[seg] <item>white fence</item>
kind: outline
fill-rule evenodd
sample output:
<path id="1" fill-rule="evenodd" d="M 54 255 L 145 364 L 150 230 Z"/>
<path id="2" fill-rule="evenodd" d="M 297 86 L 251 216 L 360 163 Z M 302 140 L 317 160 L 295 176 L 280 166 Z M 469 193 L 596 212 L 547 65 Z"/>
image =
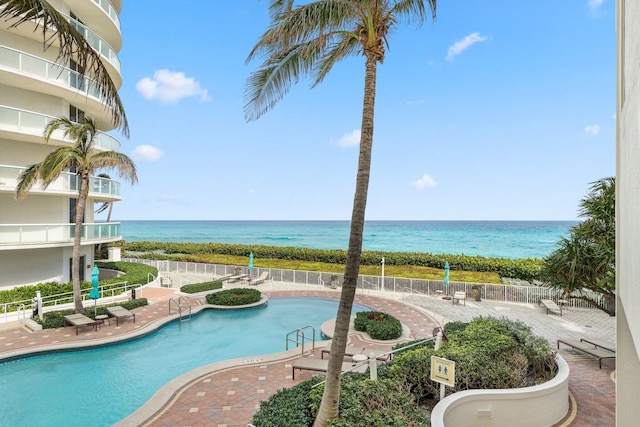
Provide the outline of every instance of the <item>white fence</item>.
<path id="1" fill-rule="evenodd" d="M 536 286 L 520 286 L 514 285 L 461 282 L 450 282 L 446 284 L 440 280 L 432 280 L 360 275 L 358 279 L 358 288 L 365 291 L 403 293 L 429 295 L 452 295 L 457 291 L 464 291 L 469 298 L 483 299 L 494 301 L 530 304 L 537 304 L 540 299 L 551 299 L 555 301 L 563 299 L 564 293 L 558 289 Z M 217 277 L 234 273 L 234 269 L 239 266 L 171 261 L 129 258 L 122 261 L 141 263 L 158 268 L 158 272 Z M 272 281 L 315 286 L 321 286 L 331 283 L 332 276 L 338 276 L 338 283 L 342 283 L 343 275 L 334 273 L 277 269 L 253 268 L 256 276 L 267 270 Z M 593 307 L 588 302 L 578 299 L 571 299 L 565 304 L 572 307 Z M 246 270 L 246 265 L 240 267 Z"/>

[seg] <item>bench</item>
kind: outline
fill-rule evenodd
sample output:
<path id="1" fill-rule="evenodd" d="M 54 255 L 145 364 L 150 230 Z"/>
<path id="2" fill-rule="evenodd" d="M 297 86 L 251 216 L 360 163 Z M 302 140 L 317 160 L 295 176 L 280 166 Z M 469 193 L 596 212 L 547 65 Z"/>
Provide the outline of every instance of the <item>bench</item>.
<path id="1" fill-rule="evenodd" d="M 455 304 L 456 300 L 459 302 L 459 301 L 463 301 L 463 302 L 466 307 L 466 293 L 463 291 L 456 291 L 453 296 L 452 299 L 452 304 Z"/>
<path id="2" fill-rule="evenodd" d="M 553 300 L 545 299 L 540 299 L 539 301 L 539 305 L 543 305 L 546 309 L 546 314 L 548 315 L 550 311 L 555 311 L 559 312 L 562 317 L 562 307 L 558 306 Z"/>
<path id="3" fill-rule="evenodd" d="M 594 357 L 598 358 L 599 362 L 599 366 L 601 370 L 603 359 L 615 359 L 615 352 L 604 348 L 600 348 L 593 344 L 591 344 L 581 340 L 567 339 L 557 339 L 557 348 L 560 349 L 560 345 L 561 343 L 574 349 Z"/>

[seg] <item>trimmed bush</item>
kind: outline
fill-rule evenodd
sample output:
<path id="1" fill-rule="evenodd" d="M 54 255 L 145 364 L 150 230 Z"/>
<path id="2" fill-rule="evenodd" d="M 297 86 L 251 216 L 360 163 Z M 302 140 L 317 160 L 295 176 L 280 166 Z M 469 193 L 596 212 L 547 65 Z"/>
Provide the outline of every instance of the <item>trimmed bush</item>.
<path id="1" fill-rule="evenodd" d="M 258 289 L 240 288 L 235 288 L 207 295 L 206 300 L 208 304 L 227 306 L 238 306 L 251 304 L 260 301 L 261 297 L 261 293 Z"/>
<path id="2" fill-rule="evenodd" d="M 45 312 L 45 322 L 41 321 L 40 317 L 33 318 L 43 326 L 43 329 L 61 328 L 65 326 L 64 321 L 64 316 L 76 313 L 73 309 L 68 309 L 66 310 L 55 311 L 49 312 Z M 117 306 L 121 306 L 129 310 L 131 310 L 148 304 L 147 298 L 139 298 L 134 300 L 120 302 L 104 305 L 100 305 L 95 308 L 97 315 L 108 315 L 107 307 Z M 86 306 L 83 314 L 88 317 L 94 319 L 94 306 Z"/>
<path id="3" fill-rule="evenodd" d="M 253 416 L 252 422 L 255 426 L 264 427 L 280 427 L 284 426 L 293 427 L 308 427 L 312 425 L 314 421 L 314 415 L 311 410 L 311 400 L 310 393 L 312 386 L 321 381 L 318 377 L 314 377 L 290 388 L 284 388 L 278 391 L 267 399 L 260 402 L 260 408 Z"/>
<path id="4" fill-rule="evenodd" d="M 220 289 L 223 287 L 223 282 L 219 280 L 215 280 L 213 281 L 183 285 L 180 289 L 181 292 L 188 293 L 192 294 L 195 293 Z"/>
<path id="5" fill-rule="evenodd" d="M 399 320 L 392 316 L 383 312 L 371 311 L 369 312 L 361 312 L 357 313 L 356 318 L 354 322 L 354 326 L 357 331 L 367 332 L 371 338 L 379 340 L 391 340 L 399 338 L 402 334 L 402 326 Z"/>

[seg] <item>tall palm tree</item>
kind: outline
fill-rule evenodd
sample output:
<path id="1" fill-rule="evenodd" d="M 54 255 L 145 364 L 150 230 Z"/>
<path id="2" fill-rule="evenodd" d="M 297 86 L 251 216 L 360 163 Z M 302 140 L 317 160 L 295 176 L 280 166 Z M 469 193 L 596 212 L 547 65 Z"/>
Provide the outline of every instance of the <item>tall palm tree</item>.
<path id="1" fill-rule="evenodd" d="M 10 28 L 19 26 L 27 22 L 35 24 L 37 28 L 41 28 L 45 49 L 55 44 L 59 47 L 58 62 L 65 63 L 72 59 L 77 63 L 81 76 L 91 77 L 97 84 L 103 101 L 111 112 L 113 125 L 121 130 L 125 136 L 129 135 L 128 123 L 125 112 L 116 87 L 101 59 L 99 53 L 94 50 L 80 32 L 46 0 L 0 0 L 0 18 L 10 22 Z"/>
<path id="2" fill-rule="evenodd" d="M 44 142 L 48 142 L 55 131 L 60 130 L 64 132 L 64 137 L 75 141 L 73 146 L 62 146 L 47 155 L 43 161 L 28 167 L 19 175 L 16 195 L 18 199 L 24 198 L 36 183 L 40 183 L 45 188 L 58 178 L 63 171 L 74 169 L 79 181 L 78 195 L 75 206 L 74 219 L 75 224 L 72 263 L 72 275 L 75 309 L 76 313 L 83 312 L 80 283 L 80 251 L 84 210 L 85 203 L 89 192 L 89 177 L 98 169 L 114 169 L 120 177 L 132 183 L 137 183 L 136 167 L 132 160 L 124 154 L 113 151 L 98 151 L 94 149 L 95 143 L 94 138 L 97 130 L 91 118 L 85 117 L 81 123 L 75 123 L 63 118 L 51 122 L 44 128 Z"/>
<path id="3" fill-rule="evenodd" d="M 372 149 L 377 63 L 383 63 L 390 33 L 400 20 L 423 23 L 429 14 L 433 20 L 436 16 L 436 0 L 319 0 L 294 7 L 294 0 L 272 0 L 269 7 L 271 20 L 269 28 L 260 38 L 248 56 L 247 62 L 259 56 L 265 59 L 259 69 L 251 74 L 247 82 L 245 112 L 246 120 L 255 120 L 275 105 L 300 78 L 308 75 L 314 78 L 312 88 L 321 82 L 337 62 L 350 56 L 361 55 L 365 58 L 364 96 L 361 123 L 361 135 L 358 168 L 350 229 L 350 236 L 341 297 L 334 330 L 332 349 L 322 401 L 314 426 L 325 426 L 338 415 L 340 384 L 339 380 L 359 271 Z"/>

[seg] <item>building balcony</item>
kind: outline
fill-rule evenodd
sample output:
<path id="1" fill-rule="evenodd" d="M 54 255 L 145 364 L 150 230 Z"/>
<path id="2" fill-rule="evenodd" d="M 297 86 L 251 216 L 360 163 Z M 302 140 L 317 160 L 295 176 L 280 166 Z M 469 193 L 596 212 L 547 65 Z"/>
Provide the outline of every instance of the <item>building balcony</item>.
<path id="1" fill-rule="evenodd" d="M 109 179 L 93 176 L 89 182 L 89 197 L 97 201 L 115 201 L 120 200 L 120 183 Z M 73 196 L 78 193 L 78 178 L 76 174 L 67 172 L 63 172 L 60 176 L 45 189 L 41 189 L 38 185 L 33 187 L 30 193 L 59 194 Z M 0 191 L 7 191 L 14 192 L 17 185 L 19 176 L 24 168 L 15 166 L 0 165 Z"/>
<path id="2" fill-rule="evenodd" d="M 8 250 L 73 246 L 75 225 L 67 223 L 65 224 L 0 224 L 0 250 Z M 83 224 L 82 237 L 82 245 L 96 244 L 117 241 L 122 239 L 120 232 L 120 223 L 110 222 L 112 223 L 91 223 Z"/>
<path id="3" fill-rule="evenodd" d="M 65 15 L 65 17 L 85 38 L 91 47 L 95 50 L 110 63 L 119 76 L 121 69 L 121 64 L 116 51 L 101 37 L 85 25 L 77 20 Z M 117 82 L 112 74 L 112 78 L 118 87 L 121 85 L 121 78 L 116 79 L 120 82 Z"/>
<path id="4" fill-rule="evenodd" d="M 36 143 L 44 143 L 43 133 L 46 125 L 50 122 L 57 119 L 56 117 L 45 115 L 11 107 L 0 105 L 0 136 L 6 134 L 8 139 L 23 140 Z M 119 152 L 121 145 L 118 139 L 106 133 L 98 131 L 94 138 L 95 148 L 99 150 L 112 151 Z M 73 141 L 63 139 L 62 132 L 57 131 L 53 134 L 52 139 L 62 142 L 73 143 Z"/>
<path id="5" fill-rule="evenodd" d="M 80 108 L 96 119 L 109 114 L 105 110 L 100 91 L 100 86 L 94 81 L 69 68 L 56 63 L 0 44 L 0 79 L 4 84 L 63 98 L 71 100 Z"/>

